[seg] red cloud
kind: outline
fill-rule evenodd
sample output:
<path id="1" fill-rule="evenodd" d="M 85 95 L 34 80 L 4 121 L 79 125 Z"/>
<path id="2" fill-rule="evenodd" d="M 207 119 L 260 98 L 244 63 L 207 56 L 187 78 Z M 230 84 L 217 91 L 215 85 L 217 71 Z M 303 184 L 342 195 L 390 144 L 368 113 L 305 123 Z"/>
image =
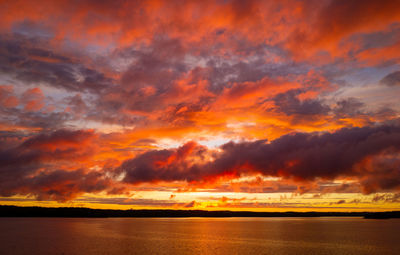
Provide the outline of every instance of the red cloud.
<path id="1" fill-rule="evenodd" d="M 395 157 L 390 161 L 381 161 L 382 167 L 369 167 L 363 163 L 369 157 L 376 157 L 389 150 L 398 153 L 400 149 L 400 129 L 398 125 L 381 125 L 383 126 L 343 129 L 339 130 L 333 133 L 296 133 L 283 136 L 268 143 L 262 140 L 253 142 L 229 143 L 222 146 L 222 152 L 214 154 L 213 158 L 204 159 L 209 153 L 203 147 L 193 144 L 188 144 L 175 150 L 149 151 L 123 163 L 117 170 L 127 173 L 123 181 L 130 183 L 135 183 L 159 181 L 181 181 L 196 182 L 209 181 L 213 178 L 220 176 L 226 178 L 235 178 L 243 174 L 259 173 L 268 176 L 275 176 L 298 181 L 321 179 L 333 180 L 339 177 L 350 177 L 359 179 L 367 192 L 374 192 L 380 190 L 400 188 L 397 176 L 393 176 L 398 169 L 399 158 Z M 204 158 L 202 160 L 189 160 L 191 156 L 192 157 Z M 380 176 L 376 180 L 372 176 Z M 162 165 L 156 162 L 165 162 Z M 190 153 L 181 153 L 185 151 Z"/>
<path id="2" fill-rule="evenodd" d="M 37 111 L 43 108 L 44 104 L 44 97 L 43 93 L 40 88 L 32 88 L 34 89 L 29 89 L 24 92 L 22 96 L 21 101 L 24 105 L 24 109 L 27 111 Z"/>
<path id="3" fill-rule="evenodd" d="M 121 185 L 113 183 L 110 178 L 105 176 L 105 172 L 100 172 L 84 168 L 91 165 L 86 161 L 93 161 L 93 157 L 97 152 L 95 141 L 97 135 L 92 131 L 79 130 L 75 131 L 63 130 L 59 130 L 46 134 L 38 135 L 27 140 L 15 148 L 8 148 L 0 147 L 0 194 L 4 196 L 19 194 L 33 195 L 40 199 L 51 199 L 59 201 L 63 201 L 73 199 L 85 192 L 113 191 Z M 118 192 L 124 192 L 123 189 Z"/>
<path id="4" fill-rule="evenodd" d="M 14 95 L 13 86 L 7 85 L 0 85 L 0 106 L 8 107 L 9 108 L 17 106 L 19 102 L 18 98 Z"/>

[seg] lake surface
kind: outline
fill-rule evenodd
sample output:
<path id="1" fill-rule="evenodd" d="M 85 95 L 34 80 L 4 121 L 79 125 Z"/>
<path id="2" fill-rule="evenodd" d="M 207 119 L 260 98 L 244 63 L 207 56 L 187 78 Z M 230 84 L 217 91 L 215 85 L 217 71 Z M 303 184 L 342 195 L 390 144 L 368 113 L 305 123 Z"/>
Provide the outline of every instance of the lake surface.
<path id="1" fill-rule="evenodd" d="M 0 254 L 83 254 L 87 255 L 112 254 L 245 254 L 272 254 L 276 255 L 285 254 L 309 255 L 316 254 L 375 254 L 379 255 L 390 254 L 396 255 L 400 254 L 400 219 L 380 220 L 367 220 L 360 218 L 189 218 L 177 219 L 155 218 L 99 218 L 0 218 Z"/>

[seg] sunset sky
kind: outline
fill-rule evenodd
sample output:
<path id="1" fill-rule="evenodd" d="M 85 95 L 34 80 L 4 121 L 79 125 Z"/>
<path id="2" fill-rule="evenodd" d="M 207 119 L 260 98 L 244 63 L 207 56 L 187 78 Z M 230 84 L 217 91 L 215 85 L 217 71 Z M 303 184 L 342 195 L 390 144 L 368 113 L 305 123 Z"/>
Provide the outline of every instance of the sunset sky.
<path id="1" fill-rule="evenodd" d="M 250 1 L 206 0 L 196 1 L 48 0 L 34 1 L 0 0 L 0 204 L 28 206 L 82 206 L 94 208 L 152 208 L 275 211 L 369 211 L 400 209 L 400 1 L 314 0 Z"/>

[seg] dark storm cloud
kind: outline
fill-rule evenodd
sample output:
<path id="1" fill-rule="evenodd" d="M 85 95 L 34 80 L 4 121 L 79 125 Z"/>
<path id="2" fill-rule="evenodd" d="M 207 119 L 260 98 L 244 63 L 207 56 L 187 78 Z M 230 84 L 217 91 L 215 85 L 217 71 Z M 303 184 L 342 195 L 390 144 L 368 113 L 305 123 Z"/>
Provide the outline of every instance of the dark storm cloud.
<path id="1" fill-rule="evenodd" d="M 82 164 L 82 161 L 91 157 L 95 152 L 92 142 L 96 135 L 91 131 L 81 131 L 59 130 L 51 133 L 42 134 L 32 137 L 14 147 L 10 148 L 4 144 L 0 143 L 0 195 L 7 196 L 18 194 L 32 195 L 39 199 L 51 199 L 59 201 L 63 201 L 71 199 L 84 192 L 98 192 L 107 189 L 110 185 L 110 179 L 106 178 L 103 173 L 78 169 L 65 170 L 57 169 L 65 165 L 77 161 Z"/>
<path id="2" fill-rule="evenodd" d="M 223 146 L 224 152 L 214 163 L 216 169 L 235 169 L 248 162 L 254 168 L 266 175 L 275 175 L 305 179 L 313 179 L 317 177 L 328 178 L 334 178 L 341 175 L 354 175 L 353 166 L 361 161 L 368 156 L 372 156 L 378 154 L 387 149 L 400 150 L 400 127 L 397 125 L 387 125 L 385 126 L 375 126 L 359 128 L 347 128 L 339 130 L 333 133 L 325 133 L 321 134 L 315 133 L 296 133 L 283 136 L 275 140 L 268 144 L 261 141 L 237 144 L 231 143 Z"/>
<path id="3" fill-rule="evenodd" d="M 373 172 L 371 174 L 363 177 L 360 182 L 363 189 L 363 192 L 368 194 L 380 191 L 385 191 L 398 189 L 400 186 L 400 161 L 398 155 L 398 150 L 394 150 L 383 157 L 371 158 L 368 162 L 365 167 L 365 171 Z"/>
<path id="4" fill-rule="evenodd" d="M 110 180 L 104 177 L 103 173 L 95 172 L 90 172 L 88 173 L 80 169 L 78 170 L 70 171 L 56 170 L 49 173 L 41 173 L 34 177 L 27 180 L 25 184 L 32 194 L 33 194 L 40 200 L 47 199 L 51 199 L 59 201 L 66 201 L 75 198 L 77 195 L 85 192 L 90 193 L 96 193 L 107 189 L 111 185 Z"/>
<path id="5" fill-rule="evenodd" d="M 334 179 L 340 176 L 349 176 L 366 179 L 362 184 L 366 187 L 369 181 L 373 181 L 377 190 L 384 189 L 395 189 L 400 187 L 398 182 L 391 181 L 390 176 L 393 176 L 396 159 L 391 162 L 380 162 L 382 168 L 372 169 L 372 173 L 363 170 L 363 160 L 370 157 L 379 157 L 383 152 L 392 151 L 396 152 L 400 151 L 400 128 L 397 123 L 384 125 L 370 126 L 359 128 L 344 128 L 332 133 L 296 133 L 283 136 L 269 143 L 264 140 L 236 143 L 230 142 L 221 147 L 222 152 L 215 154 L 214 160 L 202 164 L 191 162 L 190 157 L 203 155 L 207 153 L 203 147 L 192 143 L 174 150 L 149 151 L 123 163 L 118 170 L 127 173 L 123 181 L 131 183 L 183 180 L 196 182 L 220 176 L 239 176 L 244 173 L 260 173 L 266 176 L 277 176 L 299 180 L 313 180 L 317 178 Z M 374 174 L 378 177 L 375 181 L 370 177 Z M 370 192 L 365 188 L 366 193 Z M 187 152 L 182 154 L 182 150 Z"/>
<path id="6" fill-rule="evenodd" d="M 5 147 L 1 148 L 0 155 L 1 173 L 4 174 L 2 178 L 9 177 L 21 177 L 31 173 L 39 168 L 41 164 L 47 161 L 53 161 L 69 159 L 71 157 L 78 158 L 90 154 L 90 148 L 82 148 L 80 145 L 87 143 L 88 139 L 91 139 L 95 135 L 91 132 L 87 131 L 77 131 L 60 130 L 46 134 L 40 134 L 32 137 L 26 140 L 17 146 L 12 148 Z"/>
<path id="7" fill-rule="evenodd" d="M 387 86 L 400 86 L 400 71 L 396 71 L 396 72 L 391 73 L 387 75 L 382 79 L 381 79 L 380 83 Z"/>
<path id="8" fill-rule="evenodd" d="M 198 157 L 201 157 L 205 152 L 205 148 L 192 142 L 190 142 L 174 150 L 166 150 L 148 151 L 133 159 L 125 161 L 117 170 L 117 172 L 123 172 L 126 174 L 124 178 L 124 182 L 134 183 L 158 181 L 191 180 L 197 180 L 201 177 L 201 173 L 194 169 L 186 159 L 193 154 Z"/>

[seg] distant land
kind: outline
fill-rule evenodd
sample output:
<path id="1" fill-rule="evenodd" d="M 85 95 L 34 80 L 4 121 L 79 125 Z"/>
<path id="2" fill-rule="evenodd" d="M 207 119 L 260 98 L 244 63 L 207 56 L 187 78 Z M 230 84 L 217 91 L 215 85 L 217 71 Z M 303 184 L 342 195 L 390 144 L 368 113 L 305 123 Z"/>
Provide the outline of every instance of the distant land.
<path id="1" fill-rule="evenodd" d="M 167 210 L 169 209 L 155 210 L 146 209 L 140 210 L 132 210 L 93 209 L 78 207 L 62 207 L 58 208 L 46 207 L 29 207 L 7 206 L 0 206 L 0 217 L 69 217 L 96 218 L 119 217 L 131 217 L 154 218 L 171 218 L 194 217 L 363 217 L 367 219 L 379 219 L 400 218 L 400 211 L 372 212 L 262 212 L 240 211 L 216 211 L 194 210 Z"/>

